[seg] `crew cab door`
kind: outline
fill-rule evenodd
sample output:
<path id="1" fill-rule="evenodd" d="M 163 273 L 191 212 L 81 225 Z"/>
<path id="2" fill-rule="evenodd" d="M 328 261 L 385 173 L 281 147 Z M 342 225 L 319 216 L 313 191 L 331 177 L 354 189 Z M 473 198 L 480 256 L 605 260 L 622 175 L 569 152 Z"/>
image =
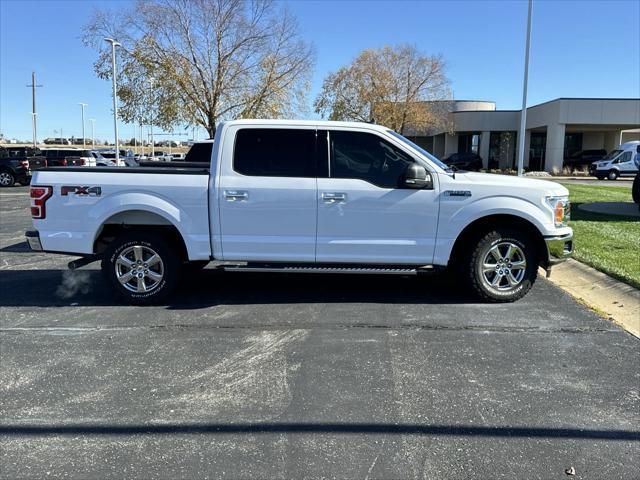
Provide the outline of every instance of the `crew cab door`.
<path id="1" fill-rule="evenodd" d="M 403 188 L 400 179 L 409 164 L 419 162 L 397 145 L 373 133 L 342 130 L 332 130 L 328 132 L 319 131 L 318 139 L 324 137 L 328 143 L 329 167 L 327 178 L 318 178 L 318 227 L 316 255 L 317 262 L 335 262 L 381 264 L 432 264 L 437 229 L 438 209 L 437 182 L 436 175 L 432 175 L 435 185 L 433 190 Z"/>
<path id="2" fill-rule="evenodd" d="M 315 257 L 316 224 L 317 218 L 316 187 L 316 131 L 314 126 L 278 128 L 262 126 L 239 126 L 230 127 L 225 133 L 217 194 L 220 221 L 219 232 L 223 260 L 250 261 L 284 261 L 313 262 Z"/>

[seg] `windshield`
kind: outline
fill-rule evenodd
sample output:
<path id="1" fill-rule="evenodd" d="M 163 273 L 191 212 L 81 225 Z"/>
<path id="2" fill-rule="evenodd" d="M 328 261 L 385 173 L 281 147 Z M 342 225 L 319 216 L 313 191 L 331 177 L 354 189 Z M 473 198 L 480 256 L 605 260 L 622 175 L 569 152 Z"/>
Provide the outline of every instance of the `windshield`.
<path id="1" fill-rule="evenodd" d="M 606 157 L 605 156 L 603 160 L 611 160 L 618 156 L 622 151 L 623 150 L 612 150 Z"/>
<path id="2" fill-rule="evenodd" d="M 392 130 L 388 130 L 386 131 L 407 145 L 408 145 L 426 157 L 441 168 L 446 171 L 451 171 L 450 167 L 441 161 L 418 145 L 411 141 L 405 137 Z"/>

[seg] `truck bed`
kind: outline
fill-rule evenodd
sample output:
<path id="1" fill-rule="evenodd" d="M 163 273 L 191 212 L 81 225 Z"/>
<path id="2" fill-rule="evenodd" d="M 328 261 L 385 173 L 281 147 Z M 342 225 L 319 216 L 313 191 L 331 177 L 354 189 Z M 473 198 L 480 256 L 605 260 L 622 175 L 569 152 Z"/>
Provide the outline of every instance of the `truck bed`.
<path id="1" fill-rule="evenodd" d="M 177 166 L 147 167 L 148 166 L 135 167 L 48 167 L 44 168 L 39 171 L 46 172 L 65 172 L 88 173 L 127 173 L 131 174 L 135 173 L 140 174 L 174 174 L 197 175 L 208 175 L 210 170 L 209 165 L 201 164 L 196 167 L 188 166 Z"/>

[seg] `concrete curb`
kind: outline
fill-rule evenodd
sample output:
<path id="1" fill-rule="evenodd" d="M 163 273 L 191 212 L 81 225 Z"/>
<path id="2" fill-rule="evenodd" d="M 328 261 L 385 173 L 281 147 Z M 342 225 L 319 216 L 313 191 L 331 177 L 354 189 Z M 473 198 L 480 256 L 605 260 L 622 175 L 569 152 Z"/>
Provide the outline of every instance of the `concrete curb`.
<path id="1" fill-rule="evenodd" d="M 593 308 L 600 315 L 613 321 L 635 336 L 640 338 L 640 290 L 613 278 L 573 259 L 553 267 L 550 281 L 567 292 L 578 300 Z"/>

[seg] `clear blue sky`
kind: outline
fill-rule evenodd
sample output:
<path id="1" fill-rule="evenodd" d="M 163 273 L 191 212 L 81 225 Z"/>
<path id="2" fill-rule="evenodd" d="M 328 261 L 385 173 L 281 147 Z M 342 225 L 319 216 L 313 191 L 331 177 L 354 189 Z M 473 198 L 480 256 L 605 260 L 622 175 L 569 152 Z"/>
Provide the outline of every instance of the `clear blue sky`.
<path id="1" fill-rule="evenodd" d="M 524 42 L 526 23 L 526 2 L 522 1 L 394 1 L 292 1 L 285 2 L 297 17 L 304 37 L 315 45 L 317 56 L 310 101 L 315 97 L 326 74 L 351 61 L 361 49 L 399 43 L 413 43 L 426 54 L 443 54 L 456 99 L 494 99 L 499 109 L 518 109 L 521 101 Z M 10 138 L 31 139 L 31 92 L 27 86 L 33 68 L 44 87 L 38 89 L 39 139 L 54 135 L 54 129 L 63 129 L 65 136 L 81 136 L 80 102 L 88 103 L 86 118 L 96 118 L 96 138 L 112 138 L 110 82 L 95 78 L 92 68 L 95 52 L 83 46 L 79 39 L 80 32 L 94 8 L 125 9 L 129 1 L 49 1 L 0 0 L 0 131 Z M 534 0 L 529 92 L 529 106 L 560 97 L 640 97 L 640 1 L 560 1 Z M 121 137 L 129 138 L 134 134 L 131 126 L 121 125 Z M 86 135 L 90 137 L 90 124 L 87 119 Z"/>

